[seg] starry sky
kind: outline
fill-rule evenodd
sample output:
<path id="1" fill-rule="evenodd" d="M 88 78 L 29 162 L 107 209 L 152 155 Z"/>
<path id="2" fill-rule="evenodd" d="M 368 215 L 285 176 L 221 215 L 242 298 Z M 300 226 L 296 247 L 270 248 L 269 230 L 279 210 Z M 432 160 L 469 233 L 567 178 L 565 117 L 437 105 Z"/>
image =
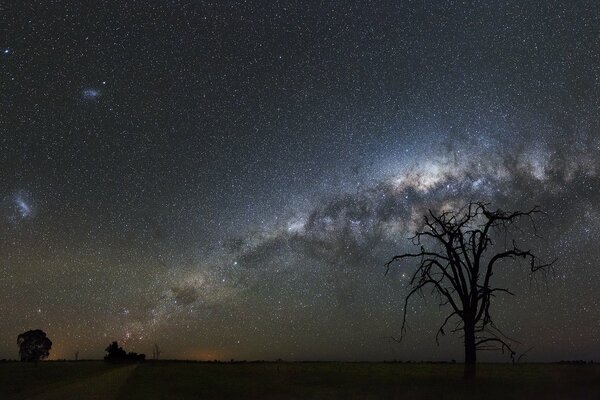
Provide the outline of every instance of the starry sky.
<path id="1" fill-rule="evenodd" d="M 389 339 L 400 331 L 404 297 L 413 263 L 396 267 L 386 276 L 384 264 L 393 255 L 412 249 L 410 240 L 425 209 L 451 209 L 473 199 L 506 209 L 528 209 L 537 204 L 548 213 L 536 222 L 541 238 L 520 232 L 518 242 L 547 260 L 559 257 L 553 275 L 532 281 L 525 267 L 511 263 L 493 277 L 518 295 L 496 298 L 496 323 L 519 342 L 518 351 L 534 346 L 528 360 L 599 359 L 600 276 L 600 3 L 594 0 L 554 1 L 145 1 L 89 2 L 1 0 L 0 4 L 0 358 L 17 358 L 16 336 L 27 329 L 42 328 L 54 342 L 50 358 L 100 358 L 108 342 L 118 340 L 127 350 L 150 353 L 153 342 L 161 346 L 163 358 L 210 359 L 431 360 L 462 359 L 460 337 L 445 336 L 436 347 L 435 332 L 446 313 L 429 296 L 409 303 L 407 337 L 401 344 Z M 484 354 L 482 360 L 506 360 L 506 355 Z"/>

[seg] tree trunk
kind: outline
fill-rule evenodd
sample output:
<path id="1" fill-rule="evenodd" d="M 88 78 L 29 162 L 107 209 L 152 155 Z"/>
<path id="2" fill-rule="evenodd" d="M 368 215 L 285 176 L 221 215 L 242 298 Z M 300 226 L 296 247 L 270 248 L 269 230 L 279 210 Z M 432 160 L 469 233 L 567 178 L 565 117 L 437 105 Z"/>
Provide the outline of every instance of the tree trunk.
<path id="1" fill-rule="evenodd" d="M 464 332 L 465 359 L 464 368 L 464 378 L 467 380 L 474 380 L 476 377 L 476 354 L 475 335 L 475 331 L 474 326 L 465 323 Z"/>

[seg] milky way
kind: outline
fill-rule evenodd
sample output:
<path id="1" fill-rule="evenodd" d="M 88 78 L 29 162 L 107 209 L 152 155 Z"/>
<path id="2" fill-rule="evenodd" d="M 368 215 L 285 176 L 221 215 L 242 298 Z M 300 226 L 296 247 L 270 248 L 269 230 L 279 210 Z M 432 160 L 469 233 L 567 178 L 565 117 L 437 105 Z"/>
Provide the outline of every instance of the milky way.
<path id="1" fill-rule="evenodd" d="M 436 347 L 434 335 L 444 313 L 429 297 L 410 302 L 407 340 L 398 344 L 389 338 L 398 335 L 411 264 L 397 266 L 385 276 L 385 261 L 411 247 L 410 239 L 426 210 L 454 209 L 473 199 L 509 210 L 541 206 L 547 213 L 535 221 L 540 238 L 527 230 L 515 230 L 515 239 L 545 259 L 559 258 L 553 274 L 532 280 L 525 267 L 511 264 L 494 278 L 512 288 L 516 296 L 495 298 L 497 324 L 521 343 L 531 360 L 600 359 L 596 330 L 600 324 L 598 239 L 600 232 L 600 50 L 598 2 L 507 1 L 459 6 L 450 2 L 326 2 L 318 6 L 297 2 L 176 2 L 130 2 L 100 7 L 40 4 L 10 7 L 0 63 L 5 84 L 0 96 L 2 104 L 0 199 L 0 358 L 16 358 L 16 336 L 25 329 L 42 328 L 53 341 L 52 357 L 100 358 L 108 342 L 118 339 L 128 350 L 149 353 L 153 343 L 159 344 L 165 358 L 252 359 L 436 360 L 461 359 L 460 338 L 447 336 Z M 505 360 L 505 355 L 485 354 L 482 359 Z"/>

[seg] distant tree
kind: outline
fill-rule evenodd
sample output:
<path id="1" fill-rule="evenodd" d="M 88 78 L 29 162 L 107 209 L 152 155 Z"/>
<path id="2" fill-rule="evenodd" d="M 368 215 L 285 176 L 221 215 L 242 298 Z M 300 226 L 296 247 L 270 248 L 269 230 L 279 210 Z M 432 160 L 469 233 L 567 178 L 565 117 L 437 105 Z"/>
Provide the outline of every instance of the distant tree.
<path id="1" fill-rule="evenodd" d="M 46 359 L 49 355 L 52 344 L 51 340 L 47 336 L 42 330 L 37 329 L 35 330 L 30 330 L 17 336 L 17 343 L 19 347 L 19 352 L 21 361 L 31 361 L 36 362 L 42 359 Z"/>
<path id="2" fill-rule="evenodd" d="M 76 350 L 74 354 L 74 357 L 75 361 L 78 361 L 79 357 L 79 350 Z"/>
<path id="3" fill-rule="evenodd" d="M 161 353 L 161 351 L 158 345 L 156 344 L 154 344 L 153 347 L 153 358 L 154 360 L 158 360 Z"/>
<path id="4" fill-rule="evenodd" d="M 125 350 L 124 350 L 119 346 L 117 341 L 113 341 L 105 350 L 107 354 L 104 358 L 104 360 L 109 361 L 115 361 L 122 360 L 126 359 L 127 354 Z"/>
<path id="5" fill-rule="evenodd" d="M 493 211 L 488 208 L 489 204 L 481 202 L 471 202 L 458 211 L 447 211 L 436 214 L 430 210 L 424 217 L 424 228 L 416 233 L 412 242 L 419 247 L 421 251 L 394 256 L 386 265 L 388 271 L 395 262 L 411 259 L 418 259 L 418 266 L 410 280 L 410 290 L 405 299 L 400 340 L 405 336 L 408 302 L 414 294 L 422 294 L 423 289 L 430 288 L 439 299 L 441 307 L 449 305 L 451 309 L 436 334 L 436 343 L 440 335 L 445 335 L 445 327 L 453 318 L 458 322 L 451 332 L 462 332 L 464 339 L 465 363 L 464 375 L 466 379 L 476 378 L 476 350 L 496 350 L 507 351 L 515 363 L 515 353 L 511 345 L 512 340 L 503 334 L 494 324 L 490 311 L 492 298 L 501 293 L 513 295 L 508 289 L 492 286 L 492 276 L 503 261 L 519 259 L 526 260 L 532 273 L 550 268 L 554 262 L 547 264 L 540 264 L 536 256 L 530 251 L 519 248 L 514 241 L 509 245 L 505 244 L 497 252 L 489 252 L 495 245 L 493 239 L 494 235 L 500 233 L 507 235 L 511 225 L 524 218 L 532 222 L 535 215 L 542 211 L 537 207 L 525 212 L 507 212 L 500 210 Z"/>
<path id="6" fill-rule="evenodd" d="M 126 359 L 130 361 L 145 361 L 145 354 L 141 353 L 139 354 L 135 352 L 130 352 L 128 353 L 127 354 Z"/>
<path id="7" fill-rule="evenodd" d="M 118 342 L 114 341 L 104 350 L 108 353 L 104 358 L 105 361 L 115 362 L 132 361 L 145 361 L 145 354 L 140 354 L 133 352 L 127 353 L 123 348 L 118 345 Z"/>

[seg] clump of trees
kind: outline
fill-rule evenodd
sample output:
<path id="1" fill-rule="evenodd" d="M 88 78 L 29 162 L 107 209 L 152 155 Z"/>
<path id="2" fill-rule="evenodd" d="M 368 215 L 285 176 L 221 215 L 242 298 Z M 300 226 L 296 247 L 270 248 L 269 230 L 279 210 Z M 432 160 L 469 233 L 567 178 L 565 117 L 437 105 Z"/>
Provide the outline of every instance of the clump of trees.
<path id="1" fill-rule="evenodd" d="M 105 361 L 112 362 L 134 362 L 145 361 L 145 354 L 139 354 L 135 352 L 131 352 L 127 353 L 123 348 L 119 346 L 117 341 L 113 341 L 105 350 L 107 353 L 104 358 Z"/>
<path id="2" fill-rule="evenodd" d="M 17 338 L 17 344 L 19 347 L 19 353 L 21 361 L 34 362 L 47 358 L 49 354 L 52 345 L 52 341 L 47 336 L 45 332 L 39 329 L 32 330 L 19 334 Z"/>
<path id="3" fill-rule="evenodd" d="M 478 350 L 499 350 L 508 353 L 515 363 L 519 359 L 513 348 L 513 340 L 507 337 L 495 324 L 492 317 L 492 300 L 499 295 L 514 295 L 508 288 L 495 286 L 492 278 L 496 272 L 501 272 L 504 263 L 520 260 L 524 261 L 531 273 L 543 272 L 551 268 L 554 262 L 541 264 L 535 254 L 506 239 L 520 220 L 533 221 L 534 217 L 541 212 L 537 206 L 527 211 L 507 211 L 491 209 L 488 203 L 471 202 L 457 211 L 429 212 L 424 216 L 423 227 L 413 238 L 413 243 L 420 248 L 417 252 L 395 255 L 387 264 L 388 271 L 393 264 L 410 260 L 417 260 L 417 267 L 410 280 L 410 290 L 405 299 L 400 340 L 405 333 L 408 302 L 415 295 L 423 294 L 425 288 L 438 298 L 441 306 L 447 306 L 450 310 L 437 332 L 436 341 L 440 335 L 445 335 L 448 324 L 452 321 L 456 324 L 449 330 L 463 335 L 465 355 L 464 378 L 473 379 L 476 375 L 476 355 Z M 505 239 L 496 245 L 497 237 Z"/>

